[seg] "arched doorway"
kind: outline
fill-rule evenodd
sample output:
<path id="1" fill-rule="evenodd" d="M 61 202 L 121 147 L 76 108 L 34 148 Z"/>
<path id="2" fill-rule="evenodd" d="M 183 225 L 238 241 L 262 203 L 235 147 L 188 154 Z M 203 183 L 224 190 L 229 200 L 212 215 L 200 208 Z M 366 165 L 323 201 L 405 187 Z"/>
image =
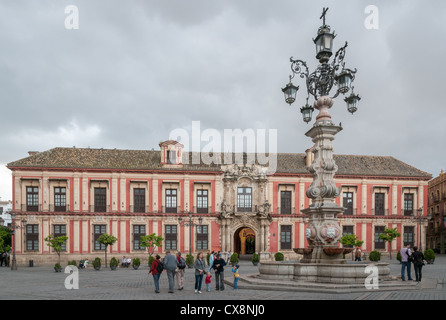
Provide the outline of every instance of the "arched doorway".
<path id="1" fill-rule="evenodd" d="M 241 258 L 249 258 L 256 250 L 256 241 L 255 232 L 251 228 L 247 227 L 242 227 L 237 230 L 234 234 L 234 252 L 238 253 Z"/>

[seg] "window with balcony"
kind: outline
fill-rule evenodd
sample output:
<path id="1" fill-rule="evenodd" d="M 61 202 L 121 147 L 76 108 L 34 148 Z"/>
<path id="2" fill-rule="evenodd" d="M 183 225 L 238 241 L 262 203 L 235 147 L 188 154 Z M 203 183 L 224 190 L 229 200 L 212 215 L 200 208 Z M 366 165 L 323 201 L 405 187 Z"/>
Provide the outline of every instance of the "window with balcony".
<path id="1" fill-rule="evenodd" d="M 343 195 L 343 207 L 347 209 L 344 211 L 344 215 L 352 215 L 354 214 L 353 207 L 353 192 L 344 192 Z"/>
<path id="2" fill-rule="evenodd" d="M 238 187 L 237 194 L 237 211 L 240 212 L 251 212 L 252 210 L 252 189 L 249 187 Z"/>
<path id="3" fill-rule="evenodd" d="M 175 189 L 166 189 L 165 192 L 165 208 L 166 213 L 177 213 L 177 190 Z"/>
<path id="4" fill-rule="evenodd" d="M 281 214 L 291 214 L 292 207 L 291 205 L 292 199 L 292 195 L 291 191 L 281 191 L 281 205 L 280 210 Z"/>
<path id="5" fill-rule="evenodd" d="M 375 193 L 375 205 L 374 210 L 375 210 L 374 214 L 377 216 L 384 216 L 385 214 L 385 194 L 383 193 Z"/>
<path id="6" fill-rule="evenodd" d="M 55 187 L 54 190 L 54 211 L 57 212 L 65 212 L 66 210 L 66 188 L 64 187 Z"/>
<path id="7" fill-rule="evenodd" d="M 133 212 L 138 213 L 143 213 L 147 210 L 145 208 L 146 204 L 145 199 L 146 201 L 145 189 L 143 188 L 134 188 L 133 191 L 133 199 L 134 203 L 133 208 Z"/>
<path id="8" fill-rule="evenodd" d="M 38 187 L 32 186 L 27 186 L 26 189 L 26 210 L 29 211 L 38 211 L 39 205 L 39 198 L 38 200 L 39 195 L 38 191 Z"/>
<path id="9" fill-rule="evenodd" d="M 106 204 L 107 199 L 106 194 L 106 188 L 94 188 L 94 212 L 106 212 L 106 208 L 107 208 Z"/>
<path id="10" fill-rule="evenodd" d="M 414 201 L 414 194 L 410 193 L 406 193 L 405 195 L 404 193 L 404 205 L 403 212 L 404 216 L 409 216 L 413 215 L 413 211 L 414 205 L 413 207 Z"/>
<path id="11" fill-rule="evenodd" d="M 197 213 L 208 213 L 208 190 L 202 189 L 198 189 L 197 192 Z"/>

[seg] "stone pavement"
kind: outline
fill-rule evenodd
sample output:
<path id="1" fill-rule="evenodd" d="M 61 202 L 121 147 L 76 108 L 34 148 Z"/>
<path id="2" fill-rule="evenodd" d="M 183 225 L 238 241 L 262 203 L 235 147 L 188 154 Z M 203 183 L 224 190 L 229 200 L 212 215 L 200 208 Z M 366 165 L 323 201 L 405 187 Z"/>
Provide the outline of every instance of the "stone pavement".
<path id="1" fill-rule="evenodd" d="M 436 263 L 423 267 L 423 279 L 420 284 L 411 286 L 408 290 L 397 290 L 387 289 L 383 291 L 370 290 L 358 292 L 354 291 L 341 293 L 311 292 L 297 290 L 291 291 L 285 291 L 277 285 L 266 286 L 262 290 L 248 286 L 244 282 L 239 282 L 239 290 L 234 291 L 232 287 L 228 284 L 224 291 L 215 291 L 215 282 L 212 281 L 210 292 L 206 292 L 203 278 L 202 294 L 194 294 L 194 271 L 186 268 L 185 285 L 184 290 L 173 293 L 168 293 L 167 275 L 163 273 L 160 280 L 161 293 L 157 295 L 154 291 L 153 277 L 148 274 L 148 266 L 142 266 L 137 271 L 130 268 L 119 268 L 114 271 L 103 267 L 100 271 L 96 271 L 90 266 L 84 270 L 79 270 L 79 289 L 69 290 L 65 288 L 65 280 L 70 274 L 54 272 L 52 267 L 37 266 L 33 267 L 19 266 L 18 271 L 11 271 L 10 268 L 0 267 L 0 300 L 149 300 L 219 300 L 223 301 L 242 300 L 381 300 L 446 300 L 446 255 L 437 255 Z M 258 273 L 258 267 L 254 267 L 249 261 L 241 261 L 240 273 L 244 275 Z M 391 275 L 400 276 L 400 265 L 398 261 L 382 260 L 391 264 Z M 229 266 L 225 271 L 227 282 L 232 282 L 232 274 Z"/>

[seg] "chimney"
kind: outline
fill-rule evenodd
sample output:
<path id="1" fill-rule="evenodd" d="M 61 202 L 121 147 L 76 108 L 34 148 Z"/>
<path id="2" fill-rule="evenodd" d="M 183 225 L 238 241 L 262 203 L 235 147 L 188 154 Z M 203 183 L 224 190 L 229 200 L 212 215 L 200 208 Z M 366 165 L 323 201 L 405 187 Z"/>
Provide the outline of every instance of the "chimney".
<path id="1" fill-rule="evenodd" d="M 38 151 L 28 151 L 29 156 L 32 156 L 38 153 Z"/>

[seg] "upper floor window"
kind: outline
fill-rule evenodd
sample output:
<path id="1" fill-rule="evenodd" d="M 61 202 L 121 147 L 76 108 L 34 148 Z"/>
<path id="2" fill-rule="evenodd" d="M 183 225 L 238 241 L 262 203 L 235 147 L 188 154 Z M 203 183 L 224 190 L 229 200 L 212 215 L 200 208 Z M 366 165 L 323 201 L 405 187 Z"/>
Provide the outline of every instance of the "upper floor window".
<path id="1" fill-rule="evenodd" d="M 106 212 L 106 188 L 94 188 L 94 212 Z"/>
<path id="2" fill-rule="evenodd" d="M 165 197 L 166 213 L 176 213 L 177 211 L 177 190 L 175 189 L 166 189 L 165 192 Z"/>
<path id="3" fill-rule="evenodd" d="M 281 191 L 281 206 L 280 210 L 281 214 L 291 214 L 291 209 L 292 195 L 291 191 Z"/>
<path id="4" fill-rule="evenodd" d="M 385 194 L 383 193 L 375 193 L 375 215 L 380 216 L 384 216 L 385 214 L 385 204 L 384 200 L 385 198 Z"/>
<path id="5" fill-rule="evenodd" d="M 197 213 L 208 213 L 208 190 L 202 189 L 198 189 L 197 192 Z"/>
<path id="6" fill-rule="evenodd" d="M 38 187 L 32 186 L 27 186 L 26 189 L 26 201 L 27 211 L 38 211 L 39 205 L 39 198 L 38 200 L 39 195 L 38 191 Z"/>
<path id="7" fill-rule="evenodd" d="M 347 209 L 344 211 L 344 215 L 352 215 L 354 214 L 353 207 L 353 192 L 344 192 L 343 195 L 343 207 Z"/>
<path id="8" fill-rule="evenodd" d="M 407 216 L 413 215 L 413 207 L 414 195 L 411 193 L 407 193 L 405 194 L 404 195 L 404 207 L 403 212 L 404 210 L 404 215 Z"/>
<path id="9" fill-rule="evenodd" d="M 140 213 L 145 212 L 145 189 L 143 188 L 135 188 L 133 189 L 133 193 L 134 199 L 133 197 L 134 204 L 134 208 L 133 212 Z"/>
<path id="10" fill-rule="evenodd" d="M 237 202 L 237 206 L 238 212 L 251 212 L 252 210 L 252 189 L 249 187 L 238 187 Z"/>
<path id="11" fill-rule="evenodd" d="M 66 188 L 64 187 L 55 187 L 54 190 L 54 211 L 59 212 L 65 212 L 66 210 Z"/>

